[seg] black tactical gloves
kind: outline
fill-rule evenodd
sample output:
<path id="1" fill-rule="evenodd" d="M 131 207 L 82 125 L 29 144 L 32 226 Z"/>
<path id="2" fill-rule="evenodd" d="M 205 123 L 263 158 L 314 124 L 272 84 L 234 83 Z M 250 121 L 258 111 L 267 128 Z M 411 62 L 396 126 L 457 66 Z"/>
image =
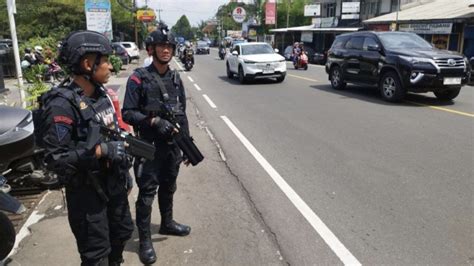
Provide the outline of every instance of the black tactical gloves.
<path id="1" fill-rule="evenodd" d="M 110 142 L 101 143 L 100 145 L 101 151 L 101 156 L 102 158 L 106 158 L 112 161 L 122 161 L 126 155 L 125 150 L 125 146 L 123 141 L 112 141 Z"/>
<path id="2" fill-rule="evenodd" d="M 157 117 L 154 117 L 151 121 L 151 126 L 157 129 L 158 133 L 163 136 L 171 136 L 175 129 L 175 128 L 168 120 Z"/>

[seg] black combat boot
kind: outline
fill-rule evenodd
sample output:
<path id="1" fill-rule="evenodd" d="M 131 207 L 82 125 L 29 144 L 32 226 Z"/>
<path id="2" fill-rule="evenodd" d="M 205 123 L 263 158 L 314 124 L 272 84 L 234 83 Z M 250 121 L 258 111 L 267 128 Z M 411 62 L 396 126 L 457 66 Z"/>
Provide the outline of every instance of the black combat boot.
<path id="1" fill-rule="evenodd" d="M 136 221 L 138 229 L 139 235 L 139 258 L 142 263 L 146 265 L 155 263 L 157 258 L 151 239 L 150 225 L 151 219 L 151 206 L 142 205 L 137 202 L 136 207 Z"/>
<path id="2" fill-rule="evenodd" d="M 186 236 L 190 234 L 191 228 L 192 227 L 182 224 L 178 223 L 172 219 L 172 212 L 168 212 L 165 214 L 161 214 L 162 219 L 159 232 L 160 234 L 165 235 Z"/>

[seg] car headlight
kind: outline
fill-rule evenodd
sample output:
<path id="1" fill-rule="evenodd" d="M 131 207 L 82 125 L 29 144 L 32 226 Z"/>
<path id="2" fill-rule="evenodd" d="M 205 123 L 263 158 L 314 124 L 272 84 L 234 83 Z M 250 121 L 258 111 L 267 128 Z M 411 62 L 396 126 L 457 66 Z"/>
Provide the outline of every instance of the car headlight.
<path id="1" fill-rule="evenodd" d="M 414 57 L 404 56 L 400 56 L 400 58 L 412 64 L 413 65 L 425 65 L 430 64 L 428 65 L 433 65 L 433 60 L 428 58 Z"/>
<path id="2" fill-rule="evenodd" d="M 254 64 L 257 62 L 250 60 L 244 60 L 244 63 L 249 64 Z"/>

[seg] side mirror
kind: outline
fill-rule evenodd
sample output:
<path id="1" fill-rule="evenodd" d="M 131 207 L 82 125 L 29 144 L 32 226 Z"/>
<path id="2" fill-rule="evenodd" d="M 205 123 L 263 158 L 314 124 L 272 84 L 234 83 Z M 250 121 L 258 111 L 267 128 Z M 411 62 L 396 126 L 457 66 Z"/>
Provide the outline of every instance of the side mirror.
<path id="1" fill-rule="evenodd" d="M 279 53 L 279 49 L 276 48 L 274 49 L 275 53 Z"/>
<path id="2" fill-rule="evenodd" d="M 381 50 L 379 45 L 378 44 L 374 44 L 372 45 L 368 45 L 367 49 L 369 50 L 367 51 L 379 51 Z"/>
<path id="3" fill-rule="evenodd" d="M 238 56 L 238 52 L 237 51 L 233 51 L 232 54 L 232 55 L 237 56 Z"/>

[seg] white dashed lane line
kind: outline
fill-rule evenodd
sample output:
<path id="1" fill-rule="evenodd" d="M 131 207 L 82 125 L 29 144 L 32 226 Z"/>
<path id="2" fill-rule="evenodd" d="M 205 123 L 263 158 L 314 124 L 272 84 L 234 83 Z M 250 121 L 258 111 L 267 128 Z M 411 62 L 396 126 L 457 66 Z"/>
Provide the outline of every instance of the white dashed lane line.
<path id="1" fill-rule="evenodd" d="M 198 86 L 200 85 L 194 84 L 195 88 L 199 91 L 203 90 Z"/>
<path id="2" fill-rule="evenodd" d="M 191 82 L 195 82 L 194 81 L 189 75 L 188 78 Z"/>
<path id="3" fill-rule="evenodd" d="M 216 109 L 217 107 L 212 101 L 206 94 L 201 95 L 204 97 L 204 98 L 208 103 L 211 107 L 212 108 Z"/>

